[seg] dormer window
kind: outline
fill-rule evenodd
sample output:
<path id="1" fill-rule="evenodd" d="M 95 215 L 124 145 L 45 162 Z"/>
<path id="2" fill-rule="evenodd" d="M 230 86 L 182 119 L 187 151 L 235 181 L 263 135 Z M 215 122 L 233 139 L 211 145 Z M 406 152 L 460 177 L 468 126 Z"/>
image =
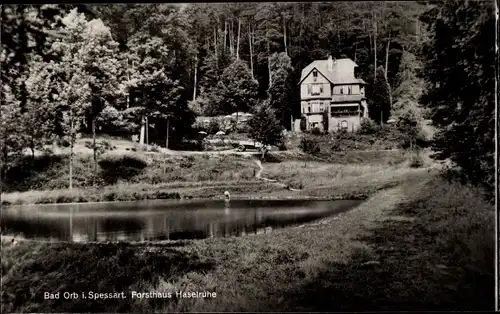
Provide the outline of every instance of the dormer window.
<path id="1" fill-rule="evenodd" d="M 316 82 L 317 80 L 318 74 L 317 70 L 314 70 L 313 73 L 313 81 Z"/>

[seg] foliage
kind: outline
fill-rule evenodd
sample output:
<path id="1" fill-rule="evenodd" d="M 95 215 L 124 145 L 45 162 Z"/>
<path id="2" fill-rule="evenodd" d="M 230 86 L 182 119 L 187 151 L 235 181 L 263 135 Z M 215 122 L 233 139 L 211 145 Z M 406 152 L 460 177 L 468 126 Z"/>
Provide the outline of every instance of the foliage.
<path id="1" fill-rule="evenodd" d="M 466 1 L 468 2 L 448 2 L 438 3 L 422 17 L 430 24 L 430 30 L 434 35 L 425 50 L 428 60 L 425 69 L 429 86 L 429 90 L 423 99 L 431 111 L 434 125 L 439 128 L 434 140 L 433 148 L 437 153 L 435 157 L 439 159 L 449 159 L 459 167 L 464 179 L 484 184 L 492 190 L 494 183 L 495 102 L 494 97 L 495 75 L 495 23 L 494 4 L 490 2 Z"/>
<path id="2" fill-rule="evenodd" d="M 264 145 L 278 145 L 283 142 L 284 138 L 282 133 L 283 129 L 276 117 L 275 111 L 270 106 L 268 102 L 263 102 L 255 111 L 254 115 L 249 119 L 248 124 L 250 129 L 249 136 L 256 141 L 261 143 Z"/>
<path id="3" fill-rule="evenodd" d="M 370 108 L 369 113 L 371 119 L 380 123 L 385 123 L 389 119 L 390 111 L 390 92 L 387 80 L 384 73 L 384 69 L 382 67 L 378 67 L 376 72 L 377 74 L 373 87 L 373 92 L 369 100 L 369 104 Z"/>
<path id="4" fill-rule="evenodd" d="M 215 134 L 221 130 L 221 128 L 219 122 L 214 119 L 212 119 L 209 123 L 207 130 L 207 133 L 210 134 Z"/>
<path id="5" fill-rule="evenodd" d="M 133 177 L 138 175 L 147 167 L 147 163 L 139 157 L 131 155 L 117 156 L 112 155 L 103 157 L 99 162 L 101 169 L 101 174 L 106 184 L 113 184 L 120 180 L 127 180 Z"/>
<path id="6" fill-rule="evenodd" d="M 269 101 L 272 108 L 274 108 L 278 116 L 277 118 L 285 128 L 290 129 L 294 126 L 290 125 L 291 120 L 292 108 L 298 105 L 298 101 L 292 96 L 295 95 L 296 84 L 294 84 L 293 75 L 294 70 L 292 66 L 290 57 L 283 53 L 275 53 L 270 58 L 269 62 L 271 78 L 270 81 L 271 82 L 268 90 Z"/>
<path id="7" fill-rule="evenodd" d="M 324 132 L 328 132 L 329 130 L 329 120 L 330 122 L 329 112 L 328 110 L 324 110 L 322 114 L 322 120 L 323 130 Z"/>
<path id="8" fill-rule="evenodd" d="M 372 135 L 376 134 L 380 131 L 380 127 L 374 120 L 367 118 L 363 118 L 360 124 L 360 128 L 356 131 L 360 134 Z"/>
<path id="9" fill-rule="evenodd" d="M 312 155 L 320 152 L 321 150 L 318 141 L 311 137 L 304 136 L 301 139 L 299 147 L 304 153 L 308 154 L 312 154 Z"/>
<path id="10" fill-rule="evenodd" d="M 306 132 L 307 126 L 307 119 L 305 115 L 303 115 L 301 116 L 300 125 L 300 130 L 304 132 L 305 130 Z"/>
<path id="11" fill-rule="evenodd" d="M 245 62 L 238 60 L 234 60 L 223 72 L 217 87 L 217 92 L 219 99 L 219 112 L 223 114 L 230 114 L 236 112 L 246 112 L 253 108 L 256 105 L 258 89 L 258 82 L 252 78 L 251 74 Z"/>

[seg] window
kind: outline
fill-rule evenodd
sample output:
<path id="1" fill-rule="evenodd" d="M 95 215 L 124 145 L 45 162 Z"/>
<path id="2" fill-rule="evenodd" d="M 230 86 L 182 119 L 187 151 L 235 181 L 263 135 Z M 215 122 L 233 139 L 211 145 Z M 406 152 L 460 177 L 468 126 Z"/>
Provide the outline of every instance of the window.
<path id="1" fill-rule="evenodd" d="M 351 95 L 352 93 L 352 86 L 348 86 L 348 94 Z"/>
<path id="2" fill-rule="evenodd" d="M 343 87 L 341 87 L 340 90 L 340 94 L 343 94 Z"/>
<path id="3" fill-rule="evenodd" d="M 313 84 L 312 86 L 311 95 L 320 95 L 322 92 L 322 85 L 318 84 Z"/>
<path id="4" fill-rule="evenodd" d="M 308 113 L 311 113 L 311 106 L 312 105 L 308 104 Z"/>
<path id="5" fill-rule="evenodd" d="M 316 82 L 317 80 L 318 74 L 316 70 L 314 71 L 313 72 L 313 81 Z"/>
<path id="6" fill-rule="evenodd" d="M 344 121 L 341 121 L 341 129 L 343 130 L 347 130 L 348 128 L 348 122 L 346 120 L 342 120 Z"/>

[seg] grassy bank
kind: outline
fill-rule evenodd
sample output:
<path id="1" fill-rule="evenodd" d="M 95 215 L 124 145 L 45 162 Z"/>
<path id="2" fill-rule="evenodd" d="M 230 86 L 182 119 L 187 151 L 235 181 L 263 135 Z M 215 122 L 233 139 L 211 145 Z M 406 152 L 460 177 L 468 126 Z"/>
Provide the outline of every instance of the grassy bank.
<path id="1" fill-rule="evenodd" d="M 339 216 L 301 227 L 277 230 L 271 233 L 237 238 L 218 238 L 194 241 L 142 244 L 63 245 L 22 242 L 16 245 L 6 244 L 2 249 L 3 296 L 2 300 L 5 312 L 82 311 L 104 312 L 111 311 L 270 311 L 443 310 L 484 310 L 493 308 L 493 207 L 483 201 L 473 188 L 448 183 L 429 175 L 426 169 L 408 175 L 398 186 L 376 193 L 360 206 Z M 45 291 L 90 291 L 139 291 L 174 292 L 178 290 L 191 291 L 217 291 L 216 299 L 136 299 L 99 301 L 78 300 L 45 301 L 41 293 Z"/>
<path id="2" fill-rule="evenodd" d="M 264 171 L 261 176 L 277 180 L 281 185 L 262 181 L 255 178 L 258 168 L 254 160 L 247 156 L 227 155 L 168 156 L 159 154 L 133 155 L 105 158 L 100 171 L 100 186 L 90 187 L 85 184 L 70 191 L 59 186 L 64 185 L 66 180 L 59 166 L 51 168 L 50 174 L 32 179 L 37 182 L 37 186 L 51 178 L 51 185 L 57 188 L 6 193 L 2 194 L 2 203 L 8 205 L 116 201 L 183 198 L 219 198 L 226 190 L 231 191 L 232 197 L 248 198 L 263 197 L 269 198 L 284 197 L 309 197 L 355 199 L 364 199 L 376 191 L 398 184 L 406 174 L 418 171 L 408 166 L 407 157 L 403 151 L 389 151 L 382 154 L 372 152 L 353 158 L 347 153 L 338 154 L 336 163 L 317 161 L 312 157 L 291 152 L 277 153 L 268 157 L 268 161 L 263 163 Z M 84 182 L 91 180 L 91 171 L 80 171 L 87 176 Z M 288 191 L 284 185 L 301 191 Z"/>

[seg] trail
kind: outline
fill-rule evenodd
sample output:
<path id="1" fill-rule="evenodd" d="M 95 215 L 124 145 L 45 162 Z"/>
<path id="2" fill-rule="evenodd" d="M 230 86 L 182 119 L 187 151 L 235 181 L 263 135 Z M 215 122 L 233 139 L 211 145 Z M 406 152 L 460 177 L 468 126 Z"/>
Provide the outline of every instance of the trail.
<path id="1" fill-rule="evenodd" d="M 291 188 L 287 185 L 283 183 L 281 183 L 276 180 L 263 177 L 261 175 L 264 169 L 260 160 L 256 159 L 255 158 L 255 162 L 259 168 L 259 169 L 255 176 L 256 178 L 264 181 L 269 182 L 275 183 L 291 191 L 300 191 L 300 189 L 297 189 Z"/>

